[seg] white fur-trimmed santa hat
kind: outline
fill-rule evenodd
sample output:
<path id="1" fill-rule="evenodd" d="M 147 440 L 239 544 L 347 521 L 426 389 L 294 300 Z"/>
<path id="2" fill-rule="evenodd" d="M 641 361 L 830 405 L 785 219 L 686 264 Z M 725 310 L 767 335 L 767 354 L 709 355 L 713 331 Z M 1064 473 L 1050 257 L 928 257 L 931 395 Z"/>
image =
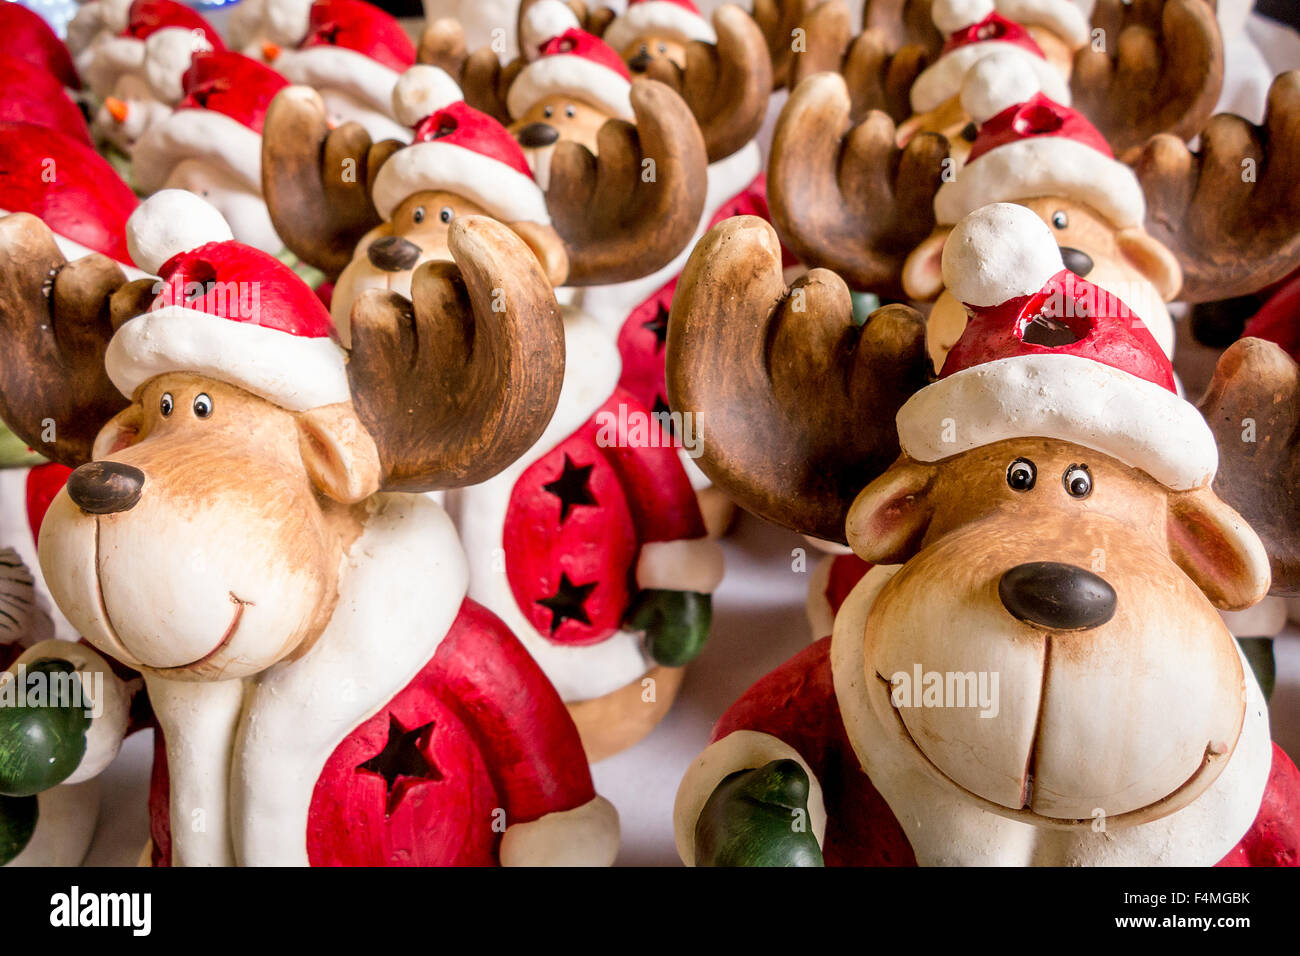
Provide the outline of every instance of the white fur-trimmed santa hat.
<path id="1" fill-rule="evenodd" d="M 949 226 L 984 204 L 1056 196 L 1073 198 L 1090 205 L 1117 227 L 1141 226 L 1145 218 L 1145 197 L 1132 169 L 1115 160 L 1107 141 L 1082 114 L 1041 94 L 1034 73 L 1025 69 L 1022 61 L 999 54 L 977 62 L 965 79 L 962 92 L 962 106 L 980 127 L 968 158 L 954 180 L 942 184 L 933 203 L 938 223 Z"/>
<path id="2" fill-rule="evenodd" d="M 551 95 L 567 95 L 606 109 L 615 117 L 629 121 L 635 119 L 630 102 L 631 76 L 619 55 L 608 45 L 596 37 L 581 30 L 571 29 L 551 39 L 544 45 L 538 58 L 523 69 L 511 84 L 507 97 L 507 106 L 512 117 L 518 118 L 539 101 Z"/>
<path id="3" fill-rule="evenodd" d="M 917 113 L 931 111 L 961 93 L 964 77 L 975 64 L 995 53 L 1003 55 L 1005 63 L 1014 56 L 1037 77 L 1038 88 L 1056 101 L 1067 105 L 1071 102 L 1068 82 L 1058 69 L 1047 60 L 1042 50 L 1022 24 L 1004 16 L 1000 6 L 995 8 L 993 0 L 936 0 L 932 10 L 933 19 L 947 39 L 939 58 L 921 73 L 911 88 L 910 99 L 913 110 Z"/>
<path id="4" fill-rule="evenodd" d="M 416 49 L 396 19 L 381 9 L 361 0 L 316 0 L 311 8 L 308 34 L 296 49 L 284 51 L 275 61 L 275 66 L 290 82 L 320 89 L 340 89 L 376 111 L 387 114 L 391 107 L 392 90 L 400 74 L 416 63 Z"/>
<path id="5" fill-rule="evenodd" d="M 944 247 L 942 268 L 947 289 L 968 309 L 970 321 L 947 358 L 938 381 L 913 395 L 896 416 L 901 448 L 911 458 L 928 463 L 1011 438 L 1034 437 L 1065 441 L 1098 451 L 1144 472 L 1174 491 L 1208 486 L 1218 467 L 1217 445 L 1207 423 L 1194 406 L 1178 396 L 1171 363 L 1139 318 L 1117 297 L 1066 270 L 1049 228 L 1035 213 L 1020 205 L 997 203 L 980 208 L 956 224 Z M 944 425 L 956 417 L 956 432 Z"/>
<path id="6" fill-rule="evenodd" d="M 148 380 L 169 372 L 189 372 L 235 385 L 293 412 L 350 400 L 344 351 L 332 338 L 331 318 L 316 294 L 293 271 L 270 255 L 235 241 L 221 214 L 195 194 L 171 189 L 156 193 L 140 205 L 127 222 L 127 241 L 138 266 L 160 276 L 160 292 L 143 313 L 120 325 L 105 352 L 105 368 L 114 385 L 129 398 Z"/>
<path id="7" fill-rule="evenodd" d="M 102 32 L 77 58 L 77 68 L 94 94 L 101 99 L 109 95 L 118 78 L 125 73 L 135 72 L 145 76 L 160 99 L 166 102 L 179 98 L 180 77 L 188 67 L 190 58 L 194 53 L 225 50 L 219 34 L 196 12 L 173 0 L 135 0 L 125 12 L 126 18 L 119 33 Z M 103 11 L 112 15 L 113 26 L 122 11 L 115 6 Z"/>
<path id="8" fill-rule="evenodd" d="M 551 39 L 571 29 L 578 29 L 581 25 L 573 10 L 562 0 L 538 0 L 525 10 L 519 24 L 519 46 L 524 59 L 531 61 L 537 59 L 543 46 Z"/>
<path id="9" fill-rule="evenodd" d="M 470 199 L 504 222 L 528 221 L 547 225 L 551 224 L 544 193 L 534 179 L 521 148 L 511 134 L 493 118 L 459 101 L 429 115 L 416 125 L 412 143 L 394 152 L 377 172 L 372 192 L 373 203 L 381 216 L 388 220 L 395 208 L 417 191 L 442 190 Z"/>
<path id="10" fill-rule="evenodd" d="M 266 111 L 275 95 L 288 84 L 284 78 L 261 62 L 234 52 L 197 54 L 183 78 L 184 95 L 170 115 L 149 127 L 132 151 L 136 183 L 145 193 L 160 190 L 175 167 L 184 159 L 197 159 L 214 163 L 233 174 L 245 187 L 256 193 L 261 193 L 261 133 Z"/>
<path id="11" fill-rule="evenodd" d="M 604 41 L 616 51 L 621 51 L 642 35 L 659 35 L 682 42 L 697 41 L 717 43 L 716 31 L 691 0 L 630 0 L 626 12 L 612 20 L 603 36 Z"/>

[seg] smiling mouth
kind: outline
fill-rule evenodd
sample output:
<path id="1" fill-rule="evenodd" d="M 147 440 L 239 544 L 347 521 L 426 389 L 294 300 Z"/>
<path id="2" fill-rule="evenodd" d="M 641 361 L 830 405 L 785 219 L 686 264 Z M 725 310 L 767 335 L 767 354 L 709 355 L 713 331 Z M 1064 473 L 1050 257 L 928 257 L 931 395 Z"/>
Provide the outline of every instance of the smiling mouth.
<path id="1" fill-rule="evenodd" d="M 232 591 L 228 591 L 230 600 L 235 606 L 231 621 L 219 641 L 208 653 L 197 659 L 188 663 L 167 668 L 159 668 L 160 671 L 188 670 L 199 666 L 209 661 L 227 647 L 237 631 L 246 606 L 253 606 L 254 602 L 241 599 Z"/>

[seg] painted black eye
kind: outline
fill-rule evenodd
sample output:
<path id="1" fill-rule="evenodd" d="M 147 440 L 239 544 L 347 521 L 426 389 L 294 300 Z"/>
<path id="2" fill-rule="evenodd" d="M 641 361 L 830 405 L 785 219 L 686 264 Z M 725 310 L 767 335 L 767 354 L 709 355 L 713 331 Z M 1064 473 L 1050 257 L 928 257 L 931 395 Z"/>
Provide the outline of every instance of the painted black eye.
<path id="1" fill-rule="evenodd" d="M 978 130 L 974 122 L 969 122 L 962 130 L 960 135 L 963 140 L 969 143 L 973 143 L 976 139 L 978 135 Z"/>
<path id="2" fill-rule="evenodd" d="M 543 111 L 544 117 L 548 119 L 554 115 L 554 108 L 551 106 L 546 106 Z"/>
<path id="3" fill-rule="evenodd" d="M 1068 227 L 1069 223 L 1068 215 L 1063 211 L 1057 210 L 1052 216 L 1052 225 L 1059 230 L 1063 230 Z"/>
<path id="4" fill-rule="evenodd" d="M 205 419 L 211 415 L 213 410 L 213 400 L 205 393 L 199 393 L 195 398 L 193 404 L 193 409 L 195 416 L 201 419 Z"/>
<path id="5" fill-rule="evenodd" d="M 565 107 L 565 113 L 566 117 L 571 119 L 576 116 L 576 110 L 574 106 L 570 105 Z"/>
<path id="6" fill-rule="evenodd" d="M 1030 459 L 1018 458 L 1009 465 L 1007 471 L 1007 483 L 1011 489 L 1020 492 L 1027 492 L 1034 487 L 1036 480 L 1036 467 Z"/>
<path id="7" fill-rule="evenodd" d="M 426 216 L 425 208 L 421 206 L 415 209 L 412 214 L 412 219 L 415 224 L 420 224 L 425 220 Z"/>
<path id="8" fill-rule="evenodd" d="M 1083 464 L 1072 464 L 1065 472 L 1063 476 L 1063 484 L 1068 493 L 1074 498 L 1081 499 L 1088 497 L 1092 490 L 1092 480 L 1090 472 L 1087 466 Z"/>
<path id="9" fill-rule="evenodd" d="M 169 393 L 163 393 L 160 399 L 160 411 L 163 416 L 167 417 L 171 415 L 174 408 L 174 403 L 173 396 Z"/>
<path id="10" fill-rule="evenodd" d="M 440 212 L 440 221 L 445 224 L 450 224 L 455 217 L 455 211 L 450 207 L 443 207 Z"/>

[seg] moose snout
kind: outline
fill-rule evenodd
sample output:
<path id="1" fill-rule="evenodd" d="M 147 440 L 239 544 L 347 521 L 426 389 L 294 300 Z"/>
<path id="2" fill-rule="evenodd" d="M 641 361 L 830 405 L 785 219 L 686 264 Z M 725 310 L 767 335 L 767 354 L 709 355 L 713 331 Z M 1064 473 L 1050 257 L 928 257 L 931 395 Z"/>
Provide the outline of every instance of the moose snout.
<path id="1" fill-rule="evenodd" d="M 1072 273 L 1081 278 L 1086 277 L 1093 269 L 1095 264 L 1092 258 L 1081 250 L 1069 247 L 1061 247 L 1060 252 L 1064 266 Z"/>
<path id="2" fill-rule="evenodd" d="M 130 465 L 111 461 L 99 461 L 81 465 L 70 474 L 66 485 L 69 496 L 80 509 L 88 514 L 105 515 L 127 511 L 134 507 L 140 499 L 145 477 L 141 470 Z"/>
<path id="3" fill-rule="evenodd" d="M 377 240 L 369 246 L 367 255 L 372 265 L 385 272 L 401 272 L 411 269 L 419 260 L 421 249 L 418 245 L 398 236 L 388 236 Z"/>
<path id="4" fill-rule="evenodd" d="M 521 146 L 527 148 L 534 148 L 548 146 L 557 142 L 559 138 L 559 131 L 553 126 L 546 123 L 530 123 L 519 131 L 518 141 Z"/>
<path id="5" fill-rule="evenodd" d="M 653 62 L 653 57 L 647 52 L 640 52 L 631 59 L 627 65 L 629 70 L 634 73 L 640 74 L 645 72 Z"/>
<path id="6" fill-rule="evenodd" d="M 1115 590 L 1098 575 L 1073 565 L 1053 562 L 1034 562 L 1015 566 L 1004 573 L 999 580 L 998 593 L 1003 606 L 1016 618 L 1030 624 L 1053 630 L 1085 630 L 1098 627 L 1110 620 L 1115 613 L 1117 600 Z"/>

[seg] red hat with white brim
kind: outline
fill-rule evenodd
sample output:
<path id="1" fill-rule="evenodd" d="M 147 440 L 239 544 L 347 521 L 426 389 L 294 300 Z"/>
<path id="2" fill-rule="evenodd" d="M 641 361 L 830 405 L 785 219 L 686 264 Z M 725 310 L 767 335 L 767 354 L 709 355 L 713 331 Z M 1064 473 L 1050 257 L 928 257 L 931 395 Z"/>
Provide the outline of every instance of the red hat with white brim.
<path id="1" fill-rule="evenodd" d="M 603 36 L 604 41 L 615 50 L 621 51 L 641 36 L 652 35 L 664 37 L 684 43 L 698 41 L 714 44 L 717 40 L 716 32 L 691 0 L 631 0 L 625 13 L 612 20 Z"/>
<path id="2" fill-rule="evenodd" d="M 336 89 L 346 92 L 360 102 L 381 113 L 389 113 L 393 88 L 400 74 L 416 63 L 416 49 L 397 20 L 383 10 L 361 0 L 316 0 L 311 9 L 308 34 L 298 48 L 281 53 L 274 65 L 290 82 L 319 89 Z"/>
<path id="3" fill-rule="evenodd" d="M 92 91 L 100 98 L 110 95 L 118 77 L 127 72 L 139 72 L 146 76 L 161 99 L 166 99 L 166 90 L 177 91 L 180 76 L 188 66 L 190 56 L 197 52 L 225 50 L 224 44 L 218 33 L 197 13 L 175 0 L 135 0 L 128 9 L 125 26 L 119 35 L 102 34 L 77 57 L 77 66 Z"/>
<path id="4" fill-rule="evenodd" d="M 947 39 L 939 58 L 916 79 L 910 91 L 910 101 L 914 112 L 921 113 L 935 109 L 961 93 L 964 76 L 976 63 L 995 53 L 1017 58 L 1036 75 L 1038 87 L 1056 101 L 1067 105 L 1071 102 L 1068 84 L 1060 71 L 1047 60 L 1042 50 L 1022 25 L 1003 16 L 991 0 L 937 0 L 932 11 L 934 20 Z"/>
<path id="5" fill-rule="evenodd" d="M 414 193 L 427 190 L 444 190 L 477 203 L 505 223 L 522 221 L 551 224 L 544 193 L 534 179 L 521 148 L 511 134 L 493 118 L 458 101 L 424 118 L 416 126 L 412 143 L 394 152 L 378 171 L 373 188 L 373 201 L 379 214 L 387 220 L 397 206 Z"/>
<path id="6" fill-rule="evenodd" d="M 980 127 L 969 156 L 953 181 L 942 183 L 933 202 L 938 223 L 948 226 L 989 202 L 1011 202 L 1049 196 L 1070 197 L 1093 207 L 1118 228 L 1141 226 L 1146 210 L 1144 194 L 1132 169 L 1115 160 L 1107 141 L 1082 114 L 1041 94 L 1034 73 L 1025 69 L 1021 61 L 998 54 L 980 61 L 972 68 L 963 85 L 962 105 Z"/>
<path id="7" fill-rule="evenodd" d="M 227 382 L 294 412 L 350 400 L 345 353 L 333 338 L 331 318 L 316 295 L 292 270 L 265 252 L 232 240 L 229 227 L 219 213 L 198 196 L 182 190 L 164 190 L 145 200 L 127 222 L 127 239 L 139 265 L 161 276 L 160 292 L 142 314 L 120 325 L 105 352 L 105 367 L 111 381 L 128 398 L 149 379 L 170 372 L 187 372 Z"/>
<path id="8" fill-rule="evenodd" d="M 266 112 L 274 96 L 288 85 L 285 79 L 264 64 L 236 52 L 198 54 L 183 78 L 184 96 L 169 117 L 152 125 L 138 141 L 133 152 L 134 174 L 138 185 L 145 193 L 162 189 L 173 169 L 186 158 L 211 162 L 232 173 L 250 192 L 261 193 L 261 132 Z"/>
<path id="9" fill-rule="evenodd" d="M 1219 457 L 1214 437 L 1198 409 L 1177 395 L 1171 363 L 1139 318 L 1117 297 L 1066 270 L 1049 228 L 1031 209 L 998 202 L 975 211 L 956 225 L 944 246 L 942 269 L 947 289 L 968 308 L 970 322 L 947 358 L 938 381 L 916 393 L 900 410 L 896 421 L 902 450 L 914 460 L 931 462 L 1019 436 L 1055 439 L 1090 448 L 1143 471 L 1172 490 L 1187 490 L 1211 484 Z"/>
<path id="10" fill-rule="evenodd" d="M 607 111 L 614 117 L 630 121 L 634 119 L 630 101 L 631 76 L 619 55 L 601 40 L 581 30 L 571 29 L 550 40 L 543 46 L 540 56 L 521 71 L 511 85 L 507 97 L 507 106 L 512 117 L 519 118 L 539 101 L 553 95 L 570 96 Z"/>

